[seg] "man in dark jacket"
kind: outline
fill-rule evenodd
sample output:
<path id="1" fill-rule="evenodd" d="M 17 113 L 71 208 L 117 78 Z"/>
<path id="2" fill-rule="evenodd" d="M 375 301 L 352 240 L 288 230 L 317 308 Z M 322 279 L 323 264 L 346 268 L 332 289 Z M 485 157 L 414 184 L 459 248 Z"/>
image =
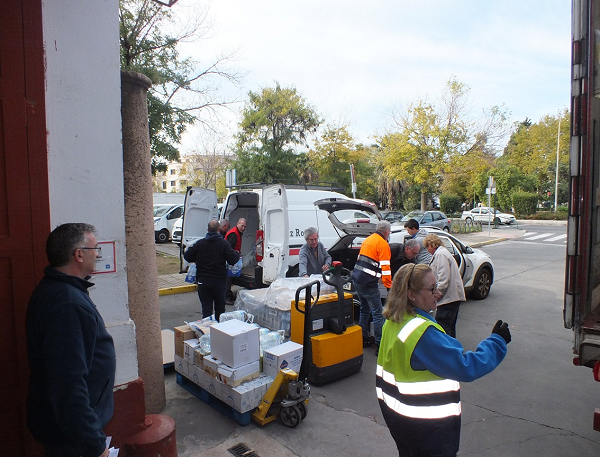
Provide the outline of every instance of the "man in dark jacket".
<path id="1" fill-rule="evenodd" d="M 233 250 L 237 251 L 241 254 L 242 239 L 247 223 L 245 218 L 239 218 L 235 226 L 226 233 L 225 238 L 231 246 Z M 226 284 L 226 303 L 229 305 L 233 305 L 235 297 L 231 289 L 232 283 L 232 277 L 227 277 Z"/>
<path id="2" fill-rule="evenodd" d="M 215 317 L 218 322 L 220 316 L 225 310 L 225 290 L 227 275 L 226 263 L 233 265 L 239 260 L 240 256 L 239 252 L 233 250 L 229 243 L 219 234 L 220 223 L 216 220 L 211 220 L 208 225 L 208 232 L 205 238 L 200 239 L 183 254 L 186 261 L 196 263 L 197 272 L 196 279 L 198 286 L 198 293 L 202 308 L 202 318 L 210 317 L 213 313 L 213 304 Z"/>
<path id="3" fill-rule="evenodd" d="M 415 239 L 407 239 L 404 244 L 400 243 L 390 243 L 391 257 L 391 270 L 392 280 L 399 268 L 408 263 L 416 263 L 416 257 L 420 251 L 421 247 Z"/>
<path id="4" fill-rule="evenodd" d="M 27 424 L 33 436 L 43 444 L 47 457 L 108 456 L 106 437 L 102 430 L 113 415 L 113 391 L 116 361 L 113 339 L 107 331 L 103 320 L 88 293 L 88 289 L 95 284 L 88 281 L 95 268 L 96 259 L 100 253 L 92 225 L 81 223 L 69 223 L 58 226 L 49 236 L 46 245 L 46 252 L 50 264 L 45 270 L 45 275 L 32 294 L 27 311 L 26 326 L 29 365 L 31 370 L 27 403 Z"/>

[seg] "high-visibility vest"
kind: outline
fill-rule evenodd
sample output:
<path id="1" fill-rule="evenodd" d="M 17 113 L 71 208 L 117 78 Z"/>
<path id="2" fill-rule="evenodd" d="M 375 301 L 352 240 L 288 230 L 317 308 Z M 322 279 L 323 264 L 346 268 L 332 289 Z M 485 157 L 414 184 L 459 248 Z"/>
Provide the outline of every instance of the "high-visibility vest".
<path id="1" fill-rule="evenodd" d="M 399 324 L 387 319 L 384 325 L 378 358 L 376 377 L 376 390 L 378 399 L 382 401 L 392 410 L 398 414 L 409 418 L 434 420 L 461 416 L 460 391 L 460 385 L 458 381 L 441 378 L 426 370 L 418 371 L 413 370 L 410 363 L 411 357 L 417 343 L 427 328 L 433 326 L 443 332 L 442 326 L 423 317 L 406 314 Z"/>
<path id="2" fill-rule="evenodd" d="M 232 245 L 233 250 L 240 252 L 241 251 L 242 235 L 238 229 L 237 226 L 232 227 L 227 233 L 225 237 L 226 240 L 230 233 L 235 233 L 237 237 L 236 243 L 233 247 Z"/>
<path id="3" fill-rule="evenodd" d="M 391 256 L 390 246 L 380 233 L 376 232 L 365 239 L 361 246 L 360 252 L 353 270 L 352 279 L 357 283 L 366 286 L 377 286 L 381 277 L 384 287 L 391 288 L 392 282 L 390 262 Z"/>

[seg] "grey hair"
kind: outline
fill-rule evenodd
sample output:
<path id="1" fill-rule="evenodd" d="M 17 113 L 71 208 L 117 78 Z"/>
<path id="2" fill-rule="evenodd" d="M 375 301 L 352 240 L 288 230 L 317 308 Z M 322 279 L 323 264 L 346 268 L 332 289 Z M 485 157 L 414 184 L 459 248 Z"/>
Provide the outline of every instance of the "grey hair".
<path id="1" fill-rule="evenodd" d="M 417 240 L 413 239 L 409 239 L 404 241 L 404 247 L 409 249 L 412 250 L 416 247 L 419 247 L 420 250 L 420 246 Z"/>
<path id="2" fill-rule="evenodd" d="M 385 220 L 380 220 L 377 225 L 376 231 L 379 232 L 383 232 L 391 229 L 391 224 L 389 221 Z"/>
<path id="3" fill-rule="evenodd" d="M 310 235 L 318 234 L 318 230 L 314 227 L 310 227 L 304 230 L 304 237 L 306 241 Z"/>

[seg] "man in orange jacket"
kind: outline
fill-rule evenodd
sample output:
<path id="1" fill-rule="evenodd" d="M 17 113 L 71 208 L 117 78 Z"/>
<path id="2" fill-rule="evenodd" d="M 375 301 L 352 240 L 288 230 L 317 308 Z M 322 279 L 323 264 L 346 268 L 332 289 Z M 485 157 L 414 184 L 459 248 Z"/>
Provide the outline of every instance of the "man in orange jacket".
<path id="1" fill-rule="evenodd" d="M 352 275 L 354 286 L 361 304 L 359 323 L 362 329 L 363 337 L 363 347 L 371 346 L 369 323 L 369 318 L 372 314 L 374 327 L 376 353 L 378 353 L 384 319 L 382 313 L 382 303 L 378 285 L 382 283 L 387 289 L 391 288 L 392 283 L 391 268 L 390 264 L 391 254 L 388 238 L 392 227 L 388 221 L 383 220 L 378 223 L 376 232 L 368 237 L 362 244 Z"/>

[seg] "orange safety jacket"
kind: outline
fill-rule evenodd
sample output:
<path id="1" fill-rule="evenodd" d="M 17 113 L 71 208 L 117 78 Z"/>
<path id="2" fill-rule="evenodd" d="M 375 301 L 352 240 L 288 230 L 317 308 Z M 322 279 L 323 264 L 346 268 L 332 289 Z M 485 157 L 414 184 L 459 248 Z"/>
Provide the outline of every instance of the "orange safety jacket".
<path id="1" fill-rule="evenodd" d="M 233 233 L 237 236 L 235 245 L 232 245 L 233 250 L 240 252 L 241 252 L 242 236 L 242 235 L 237 227 L 238 226 L 235 226 L 229 230 L 226 235 L 225 238 L 228 242 L 231 242 L 227 239 L 231 233 Z"/>
<path id="2" fill-rule="evenodd" d="M 390 268 L 391 251 L 388 243 L 379 232 L 378 231 L 366 238 L 362 245 L 353 271 L 352 278 L 354 282 L 364 286 L 371 286 L 376 287 L 381 279 L 385 287 L 389 289 L 392 285 L 391 266 Z"/>

